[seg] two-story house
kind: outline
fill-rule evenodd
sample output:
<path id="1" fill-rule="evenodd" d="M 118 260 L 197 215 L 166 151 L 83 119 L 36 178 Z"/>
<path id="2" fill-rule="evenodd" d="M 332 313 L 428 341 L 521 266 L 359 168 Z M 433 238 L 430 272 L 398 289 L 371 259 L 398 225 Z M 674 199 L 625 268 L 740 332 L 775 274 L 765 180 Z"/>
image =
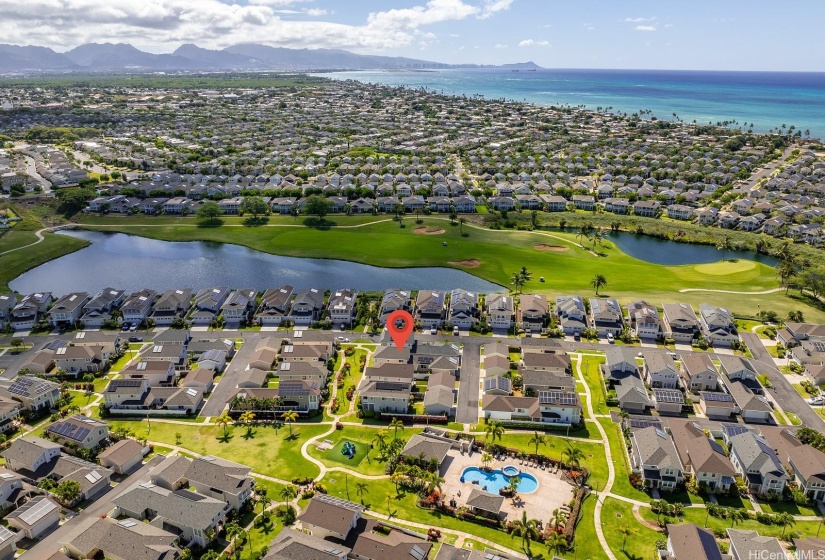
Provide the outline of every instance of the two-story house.
<path id="1" fill-rule="evenodd" d="M 593 327 L 603 336 L 610 334 L 617 336 L 621 333 L 624 327 L 624 323 L 622 310 L 617 300 L 611 299 L 591 298 L 590 302 Z"/>
<path id="2" fill-rule="evenodd" d="M 57 383 L 32 376 L 18 376 L 11 380 L 0 380 L 0 396 L 19 402 L 27 409 L 31 411 L 37 411 L 54 408 L 56 402 L 60 397 L 60 387 Z"/>
<path id="3" fill-rule="evenodd" d="M 681 422 L 673 421 L 669 427 L 681 461 L 685 468 L 685 473 L 691 475 L 698 483 L 706 485 L 711 492 L 726 492 L 734 482 L 736 473 L 731 463 L 720 444 L 706 435 L 703 429 L 693 422 Z"/>
<path id="4" fill-rule="evenodd" d="M 56 328 L 73 326 L 82 317 L 84 305 L 90 300 L 89 294 L 85 292 L 77 292 L 65 295 L 56 300 L 54 304 L 50 309 L 48 314 L 48 318 L 51 325 Z"/>
<path id="5" fill-rule="evenodd" d="M 547 296 L 536 294 L 522 294 L 520 298 L 517 314 L 517 324 L 527 333 L 541 333 L 547 324 L 549 311 Z"/>
<path id="6" fill-rule="evenodd" d="M 719 387 L 719 373 L 709 356 L 705 354 L 686 354 L 680 355 L 681 363 L 681 379 L 685 389 L 692 392 L 707 391 L 716 391 Z"/>
<path id="7" fill-rule="evenodd" d="M 556 313 L 563 331 L 567 335 L 574 335 L 579 334 L 589 326 L 586 310 L 583 299 L 579 296 L 557 296 L 555 306 Z"/>
<path id="8" fill-rule="evenodd" d="M 192 289 L 175 289 L 165 291 L 155 303 L 151 317 L 157 326 L 168 326 L 178 319 L 182 319 L 188 312 L 191 307 L 191 301 Z"/>
<path id="9" fill-rule="evenodd" d="M 627 307 L 630 321 L 630 327 L 640 339 L 657 339 L 663 335 L 663 322 L 656 307 L 643 300 L 640 300 L 629 303 Z"/>
<path id="10" fill-rule="evenodd" d="M 327 308 L 329 313 L 331 322 L 335 325 L 351 326 L 357 315 L 357 292 L 353 289 L 343 289 L 334 291 L 330 296 Z"/>
<path id="11" fill-rule="evenodd" d="M 125 298 L 126 291 L 107 287 L 101 290 L 85 304 L 82 315 L 80 319 L 86 328 L 100 328 L 102 325 L 113 318 L 111 312 L 121 306 Z"/>
<path id="12" fill-rule="evenodd" d="M 663 304 L 664 320 L 664 334 L 666 338 L 670 338 L 679 343 L 690 343 L 697 335 L 699 331 L 699 322 L 693 309 L 688 304 Z"/>
<path id="13" fill-rule="evenodd" d="M 298 291 L 292 303 L 290 318 L 296 326 L 299 325 L 307 326 L 319 320 L 323 310 L 324 298 L 324 293 L 316 288 L 311 288 Z"/>
<path id="14" fill-rule="evenodd" d="M 764 438 L 750 431 L 746 431 L 731 437 L 729 441 L 730 449 L 730 460 L 735 469 L 747 484 L 750 491 L 759 494 L 767 494 L 773 492 L 781 495 L 789 478 L 777 454 Z"/>
<path id="15" fill-rule="evenodd" d="M 670 435 L 660 428 L 655 426 L 632 429 L 630 433 L 631 450 L 630 455 L 632 471 L 641 475 L 643 481 L 646 487 L 664 490 L 675 490 L 678 484 L 682 482 L 684 476 L 682 463 Z"/>
<path id="16" fill-rule="evenodd" d="M 52 300 L 52 296 L 50 292 L 39 292 L 24 296 L 11 310 L 9 323 L 14 330 L 31 330 L 40 318 L 46 314 L 50 305 Z"/>
<path id="17" fill-rule="evenodd" d="M 515 303 L 513 297 L 508 294 L 495 293 L 489 294 L 486 298 L 486 307 L 488 322 L 493 329 L 512 329 L 515 309 Z"/>
<path id="18" fill-rule="evenodd" d="M 659 388 L 676 389 L 679 385 L 680 376 L 679 371 L 673 359 L 668 353 L 659 351 L 645 351 L 643 355 L 644 359 L 644 364 L 643 371 L 646 382 L 653 388 Z"/>
<path id="19" fill-rule="evenodd" d="M 58 442 L 64 445 L 70 444 L 82 449 L 93 449 L 98 447 L 109 438 L 109 431 L 106 423 L 80 414 L 76 414 L 53 423 L 45 431 Z"/>
<path id="20" fill-rule="evenodd" d="M 399 310 L 411 311 L 411 295 L 409 291 L 397 289 L 389 289 L 384 292 L 380 306 L 379 315 L 380 324 L 384 324 L 388 315 L 394 311 Z"/>
<path id="21" fill-rule="evenodd" d="M 227 327 L 232 328 L 236 328 L 248 322 L 252 313 L 257 306 L 257 290 L 251 288 L 234 290 L 226 299 L 221 306 L 220 311 Z"/>
<path id="22" fill-rule="evenodd" d="M 230 293 L 230 289 L 226 287 L 217 287 L 215 288 L 206 288 L 199 290 L 195 296 L 193 304 L 193 311 L 190 317 L 192 324 L 201 326 L 206 325 L 210 325 L 217 317 L 220 311 L 221 306 Z"/>
<path id="23" fill-rule="evenodd" d="M 428 329 L 433 327 L 438 328 L 443 324 L 445 313 L 445 292 L 428 290 L 420 290 L 416 299 L 415 308 L 415 320 L 421 323 L 424 329 Z"/>
<path id="24" fill-rule="evenodd" d="M 124 323 L 135 325 L 139 325 L 149 318 L 155 300 L 157 296 L 157 292 L 149 289 L 143 289 L 128 296 L 121 307 L 122 316 Z"/>
<path id="25" fill-rule="evenodd" d="M 450 300 L 447 321 L 450 325 L 465 329 L 467 329 L 477 322 L 479 313 L 478 306 L 478 294 L 461 289 L 456 289 L 450 292 Z"/>
<path id="26" fill-rule="evenodd" d="M 285 285 L 278 288 L 271 288 L 266 290 L 262 295 L 260 308 L 256 317 L 257 322 L 262 326 L 278 326 L 285 319 L 289 317 L 290 305 L 294 289 L 291 285 Z"/>
<path id="27" fill-rule="evenodd" d="M 738 341 L 739 339 L 734 318 L 732 314 L 728 309 L 704 303 L 700 305 L 701 330 L 706 339 L 715 346 L 722 346 L 727 347 Z"/>

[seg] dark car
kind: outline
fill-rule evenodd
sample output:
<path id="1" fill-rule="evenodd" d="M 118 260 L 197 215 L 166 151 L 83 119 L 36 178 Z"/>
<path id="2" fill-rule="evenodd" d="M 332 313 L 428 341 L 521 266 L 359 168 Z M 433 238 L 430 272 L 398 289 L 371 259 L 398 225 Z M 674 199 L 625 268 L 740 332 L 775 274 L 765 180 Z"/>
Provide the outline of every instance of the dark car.
<path id="1" fill-rule="evenodd" d="M 580 341 L 581 339 L 580 333 L 579 335 L 578 333 L 573 335 L 575 336 L 573 337 L 575 341 Z"/>
<path id="2" fill-rule="evenodd" d="M 143 337 L 135 336 L 131 336 L 133 337 L 129 337 L 128 341 L 131 342 L 143 342 Z"/>

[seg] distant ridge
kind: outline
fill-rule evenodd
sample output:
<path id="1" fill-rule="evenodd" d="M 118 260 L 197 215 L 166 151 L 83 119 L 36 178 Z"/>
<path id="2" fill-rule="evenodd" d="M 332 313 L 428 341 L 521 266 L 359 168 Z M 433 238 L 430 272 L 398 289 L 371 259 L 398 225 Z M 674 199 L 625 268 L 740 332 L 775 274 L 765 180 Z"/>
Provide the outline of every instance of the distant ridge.
<path id="1" fill-rule="evenodd" d="M 333 49 L 292 49 L 251 43 L 234 45 L 221 50 L 209 50 L 193 44 L 184 44 L 170 54 L 153 54 L 142 51 L 127 43 L 89 43 L 77 47 L 65 53 L 59 53 L 45 47 L 0 44 L 0 73 L 36 74 L 41 73 L 195 71 L 267 70 L 282 71 L 396 69 L 423 69 L 480 67 L 476 65 L 452 65 L 411 58 L 356 54 L 345 50 Z M 503 67 L 524 70 L 534 70 L 540 68 L 532 62 L 503 65 Z"/>

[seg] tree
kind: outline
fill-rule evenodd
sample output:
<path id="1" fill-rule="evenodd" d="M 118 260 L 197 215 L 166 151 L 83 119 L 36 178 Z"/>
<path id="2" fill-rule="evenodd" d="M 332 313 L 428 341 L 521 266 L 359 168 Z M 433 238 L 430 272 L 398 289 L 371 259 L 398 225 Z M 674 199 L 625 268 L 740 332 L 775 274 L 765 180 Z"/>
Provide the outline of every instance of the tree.
<path id="1" fill-rule="evenodd" d="M 438 471 L 433 471 L 427 475 L 426 488 L 427 494 L 432 494 L 436 490 L 441 491 L 443 483 L 447 481 L 442 477 L 440 475 Z"/>
<path id="2" fill-rule="evenodd" d="M 594 253 L 597 246 L 601 246 L 604 242 L 605 236 L 604 231 L 600 228 L 594 228 L 590 230 L 589 238 L 592 244 Z"/>
<path id="3" fill-rule="evenodd" d="M 258 497 L 259 501 L 262 505 L 262 513 L 266 509 L 266 505 L 269 501 L 268 496 L 267 498 L 268 491 L 267 487 L 260 484 L 257 484 L 254 489 Z"/>
<path id="4" fill-rule="evenodd" d="M 213 422 L 217 425 L 223 427 L 224 439 L 228 438 L 227 431 L 227 427 L 233 420 L 225 410 L 221 415 L 213 419 Z"/>
<path id="5" fill-rule="evenodd" d="M 722 259 L 720 260 L 725 260 L 726 253 L 732 249 L 732 244 L 730 238 L 726 235 L 721 242 L 717 244 L 717 249 L 722 251 Z"/>
<path id="6" fill-rule="evenodd" d="M 519 272 L 520 275 L 522 280 L 522 285 L 525 285 L 524 284 L 532 279 L 532 275 L 527 268 L 523 266 Z"/>
<path id="7" fill-rule="evenodd" d="M 599 296 L 599 289 L 607 285 L 607 281 L 604 275 L 600 274 L 596 274 L 590 283 L 592 287 L 594 287 L 596 295 Z"/>
<path id="8" fill-rule="evenodd" d="M 579 467 L 585 456 L 582 450 L 568 443 L 568 447 L 561 453 L 562 460 L 570 467 Z"/>
<path id="9" fill-rule="evenodd" d="M 485 428 L 485 444 L 490 438 L 494 443 L 496 439 L 502 440 L 501 439 L 505 431 L 503 424 L 497 420 L 487 424 Z"/>
<path id="10" fill-rule="evenodd" d="M 530 551 L 530 542 L 540 538 L 538 527 L 539 522 L 534 519 L 528 519 L 526 511 L 523 511 L 521 519 L 516 520 L 512 522 L 511 536 L 520 536 L 522 539 L 522 548 L 529 553 Z"/>
<path id="11" fill-rule="evenodd" d="M 466 222 L 467 221 L 466 218 L 462 217 L 458 220 L 459 225 L 459 229 L 460 235 L 464 236 L 463 235 L 463 226 Z"/>
<path id="12" fill-rule="evenodd" d="M 775 523 L 782 525 L 782 531 L 780 537 L 784 537 L 784 534 L 787 527 L 795 525 L 796 521 L 793 515 L 787 512 L 782 512 L 775 515 Z"/>
<path id="13" fill-rule="evenodd" d="M 729 508 L 728 513 L 729 518 L 731 522 L 731 528 L 732 528 L 741 521 L 745 520 L 748 516 L 744 510 L 739 508 Z"/>
<path id="14" fill-rule="evenodd" d="M 73 215 L 80 211 L 85 207 L 87 202 L 96 196 L 95 190 L 86 188 L 68 188 L 64 189 L 60 189 L 55 192 L 56 196 L 60 202 L 58 210 L 67 216 Z"/>
<path id="15" fill-rule="evenodd" d="M 622 548 L 621 549 L 624 553 L 627 538 L 631 535 L 636 533 L 637 529 L 630 527 L 626 525 L 621 525 L 618 529 L 619 533 L 623 536 Z"/>
<path id="16" fill-rule="evenodd" d="M 288 485 L 281 489 L 279 493 L 280 496 L 284 501 L 285 506 L 288 505 L 289 501 L 295 498 L 297 494 L 297 489 L 293 485 Z"/>
<path id="17" fill-rule="evenodd" d="M 12 339 L 11 344 L 12 348 L 16 349 L 20 349 L 24 344 L 23 340 L 19 338 L 16 338 Z"/>
<path id="18" fill-rule="evenodd" d="M 240 424 L 247 426 L 247 437 L 251 437 L 252 433 L 252 423 L 255 419 L 256 416 L 254 412 L 250 411 L 244 411 L 240 416 L 238 420 Z"/>
<path id="19" fill-rule="evenodd" d="M 256 219 L 261 215 L 267 215 L 269 212 L 269 207 L 264 199 L 258 196 L 251 196 L 249 197 L 245 197 L 241 204 L 239 209 L 241 213 L 251 215 Z"/>
<path id="20" fill-rule="evenodd" d="M 562 551 L 567 549 L 567 541 L 563 534 L 556 532 L 552 532 L 547 541 L 547 545 L 549 550 L 556 556 Z"/>
<path id="21" fill-rule="evenodd" d="M 197 212 L 197 217 L 201 219 L 205 219 L 210 222 L 214 222 L 217 218 L 221 216 L 223 212 L 220 207 L 216 202 L 212 201 L 208 201 L 203 203 Z"/>
<path id="22" fill-rule="evenodd" d="M 384 449 L 386 445 L 386 439 L 389 433 L 385 430 L 379 430 L 374 436 L 372 440 L 373 443 L 377 443 L 379 448 L 379 452 L 383 455 Z"/>
<path id="23" fill-rule="evenodd" d="M 787 315 L 787 319 L 792 322 L 804 322 L 804 316 L 802 310 L 798 310 L 794 311 L 789 311 Z"/>
<path id="24" fill-rule="evenodd" d="M 287 424 L 289 428 L 289 434 L 291 438 L 293 434 L 292 431 L 292 423 L 298 420 L 298 414 L 293 410 L 282 412 L 281 417 Z"/>
<path id="25" fill-rule="evenodd" d="M 781 260 L 776 267 L 778 277 L 779 277 L 781 286 L 785 287 L 785 293 L 787 294 L 791 284 L 790 280 L 796 275 L 796 267 L 790 260 Z"/>
<path id="26" fill-rule="evenodd" d="M 515 286 L 515 291 L 521 294 L 521 289 L 524 283 L 523 279 L 519 272 L 514 272 L 510 282 Z"/>
<path id="27" fill-rule="evenodd" d="M 63 504 L 68 505 L 72 504 L 81 496 L 81 488 L 79 482 L 72 480 L 64 480 L 58 484 L 52 491 L 53 493 Z"/>
<path id="28" fill-rule="evenodd" d="M 356 493 L 360 498 L 362 505 L 364 504 L 363 495 L 369 493 L 369 488 L 367 483 L 363 482 L 357 482 L 356 485 Z"/>
<path id="29" fill-rule="evenodd" d="M 493 459 L 493 456 L 489 453 L 485 451 L 486 452 L 482 452 L 481 460 L 484 466 L 487 467 L 489 466 Z"/>
<path id="30" fill-rule="evenodd" d="M 540 445 L 547 445 L 546 436 L 540 434 L 535 430 L 533 435 L 528 442 L 529 445 L 533 445 L 535 448 L 535 454 L 538 455 L 538 449 Z"/>
<path id="31" fill-rule="evenodd" d="M 403 422 L 399 420 L 394 416 L 389 424 L 389 428 L 394 429 L 394 440 L 398 439 L 397 438 L 397 434 L 399 429 L 404 430 L 405 428 Z"/>
<path id="32" fill-rule="evenodd" d="M 322 219 L 333 210 L 333 205 L 331 201 L 324 197 L 316 195 L 312 195 L 307 198 L 305 205 L 305 210 L 308 215 L 316 215 L 320 219 Z"/>

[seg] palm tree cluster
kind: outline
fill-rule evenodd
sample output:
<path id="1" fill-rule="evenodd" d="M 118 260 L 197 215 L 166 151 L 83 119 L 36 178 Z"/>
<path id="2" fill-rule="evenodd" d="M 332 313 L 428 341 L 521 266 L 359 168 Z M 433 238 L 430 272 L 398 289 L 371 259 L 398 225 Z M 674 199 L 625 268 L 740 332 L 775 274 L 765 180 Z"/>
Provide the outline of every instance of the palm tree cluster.
<path id="1" fill-rule="evenodd" d="M 276 411 L 282 404 L 281 398 L 261 398 L 246 396 L 236 396 L 229 400 L 229 411 L 246 410 L 250 410 L 258 413 Z"/>
<path id="2" fill-rule="evenodd" d="M 521 293 L 522 288 L 526 283 L 532 279 L 532 275 L 526 267 L 522 267 L 520 271 L 514 272 L 510 282 L 515 286 L 517 292 Z"/>

